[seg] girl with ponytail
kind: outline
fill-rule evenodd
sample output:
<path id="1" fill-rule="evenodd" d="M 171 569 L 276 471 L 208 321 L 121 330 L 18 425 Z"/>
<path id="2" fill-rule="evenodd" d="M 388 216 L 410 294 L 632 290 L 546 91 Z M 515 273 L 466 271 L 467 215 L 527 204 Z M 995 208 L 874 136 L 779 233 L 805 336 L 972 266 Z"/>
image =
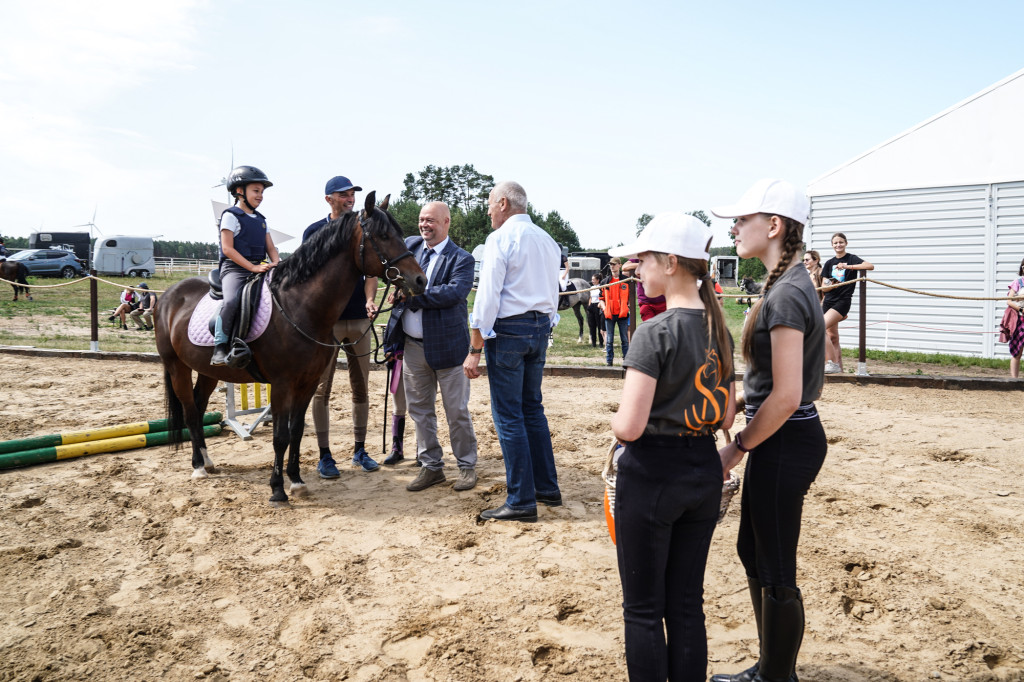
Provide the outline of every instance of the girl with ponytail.
<path id="1" fill-rule="evenodd" d="M 706 680 L 707 644 L 703 609 L 703 577 L 712 535 L 717 521 L 722 489 L 722 469 L 713 434 L 717 429 L 731 427 L 735 415 L 733 345 L 708 270 L 711 229 L 698 219 L 680 212 L 655 216 L 634 244 L 608 251 L 614 257 L 639 257 L 637 273 L 650 297 L 665 296 L 667 309 L 638 327 L 623 363 L 626 373 L 620 406 L 611 423 L 615 436 L 625 447 L 618 461 L 614 515 L 617 556 L 622 587 L 627 667 L 630 680 Z"/>
<path id="2" fill-rule="evenodd" d="M 825 323 L 817 293 L 800 260 L 804 225 L 810 215 L 807 197 L 784 180 L 760 180 L 735 205 L 712 210 L 720 218 L 736 218 L 732 231 L 740 258 L 759 258 L 770 272 L 761 298 L 753 307 L 743 333 L 742 352 L 748 366 L 744 376 L 745 426 L 720 452 L 724 476 L 748 454 L 741 498 L 741 519 L 736 549 L 746 572 L 760 643 L 760 661 L 749 669 L 736 674 L 713 674 L 712 682 L 796 682 L 795 665 L 804 630 L 804 613 L 801 593 L 796 584 L 796 556 L 804 498 L 823 463 L 828 446 L 814 403 L 823 385 Z"/>

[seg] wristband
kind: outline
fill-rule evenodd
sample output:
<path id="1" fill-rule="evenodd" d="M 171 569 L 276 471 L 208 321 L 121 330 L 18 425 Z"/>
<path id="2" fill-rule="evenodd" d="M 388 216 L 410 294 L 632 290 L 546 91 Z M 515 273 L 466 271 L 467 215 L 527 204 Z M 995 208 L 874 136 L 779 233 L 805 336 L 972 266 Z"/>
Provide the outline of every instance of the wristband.
<path id="1" fill-rule="evenodd" d="M 476 348 L 470 347 L 469 352 L 471 354 L 480 354 L 483 352 L 483 348 Z"/>
<path id="2" fill-rule="evenodd" d="M 745 454 L 749 453 L 749 449 L 745 447 L 742 442 L 741 436 L 741 432 L 737 432 L 734 438 L 734 443 L 739 451 Z"/>

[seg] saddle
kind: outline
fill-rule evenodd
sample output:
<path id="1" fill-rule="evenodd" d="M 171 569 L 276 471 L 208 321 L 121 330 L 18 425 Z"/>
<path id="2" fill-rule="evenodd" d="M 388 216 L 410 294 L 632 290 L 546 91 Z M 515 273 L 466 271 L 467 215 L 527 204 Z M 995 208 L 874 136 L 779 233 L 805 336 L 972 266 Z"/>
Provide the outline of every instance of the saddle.
<path id="1" fill-rule="evenodd" d="M 269 305 L 261 306 L 262 292 L 266 284 L 266 272 L 249 276 L 239 293 L 237 300 L 238 310 L 233 329 L 228 331 L 231 340 L 228 358 L 228 365 L 234 368 L 247 368 L 252 358 L 252 353 L 244 339 L 251 340 L 259 336 L 266 327 L 270 312 Z M 197 307 L 196 314 L 203 308 L 206 329 L 209 333 L 209 343 L 206 338 L 199 338 L 198 330 L 194 330 L 195 316 L 190 327 L 190 340 L 197 345 L 212 345 L 217 320 L 223 306 L 223 295 L 219 271 L 215 270 L 209 273 L 208 280 L 210 287 L 208 298 L 202 299 Z M 203 306 L 204 299 L 210 301 L 210 305 Z"/>

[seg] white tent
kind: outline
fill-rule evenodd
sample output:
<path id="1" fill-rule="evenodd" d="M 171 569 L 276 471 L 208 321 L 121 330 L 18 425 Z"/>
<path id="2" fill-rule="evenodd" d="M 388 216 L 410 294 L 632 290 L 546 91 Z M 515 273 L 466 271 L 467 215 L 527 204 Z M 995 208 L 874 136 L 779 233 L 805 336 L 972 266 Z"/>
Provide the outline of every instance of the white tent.
<path id="1" fill-rule="evenodd" d="M 876 266 L 867 276 L 907 288 L 960 297 L 990 297 L 1004 294 L 1024 255 L 1024 72 L 1020 71 L 828 172 L 808 184 L 813 212 L 806 236 L 810 248 L 817 249 L 825 260 L 833 254 L 830 245 L 832 233 L 843 232 L 849 238 L 849 250 Z M 867 342 L 869 348 L 947 353 L 1007 358 L 1007 346 L 997 343 L 997 325 L 1006 304 L 927 297 L 869 284 L 867 312 Z M 857 345 L 858 295 L 848 320 L 840 326 L 843 346 Z"/>

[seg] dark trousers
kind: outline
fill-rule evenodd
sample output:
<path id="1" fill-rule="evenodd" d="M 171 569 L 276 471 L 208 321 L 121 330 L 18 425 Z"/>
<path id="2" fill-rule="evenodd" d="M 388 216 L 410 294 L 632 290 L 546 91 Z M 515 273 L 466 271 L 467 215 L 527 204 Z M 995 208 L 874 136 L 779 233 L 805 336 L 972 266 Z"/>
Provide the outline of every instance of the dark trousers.
<path id="1" fill-rule="evenodd" d="M 812 418 L 790 419 L 774 434 L 751 451 L 747 458 L 741 497 L 741 518 L 737 543 L 738 554 L 748 576 L 759 580 L 764 587 L 780 586 L 796 589 L 796 558 L 804 498 L 824 462 L 827 450 L 826 435 L 815 410 Z"/>
<path id="2" fill-rule="evenodd" d="M 592 346 L 597 346 L 600 339 L 599 331 L 604 325 L 604 316 L 598 304 L 589 304 L 587 308 L 587 322 Z"/>
<path id="3" fill-rule="evenodd" d="M 645 437 L 627 445 L 618 462 L 615 504 L 616 549 L 622 590 L 627 665 L 630 681 L 700 681 L 706 680 L 707 642 L 703 609 L 703 587 L 706 562 L 721 499 L 722 469 L 713 437 Z"/>
<path id="4" fill-rule="evenodd" d="M 223 344 L 230 343 L 233 325 L 237 316 L 237 301 L 239 293 L 248 277 L 254 274 L 230 260 L 225 260 L 220 267 L 220 274 L 223 299 L 219 323 L 217 327 L 218 333 L 215 339 L 216 344 Z"/>

